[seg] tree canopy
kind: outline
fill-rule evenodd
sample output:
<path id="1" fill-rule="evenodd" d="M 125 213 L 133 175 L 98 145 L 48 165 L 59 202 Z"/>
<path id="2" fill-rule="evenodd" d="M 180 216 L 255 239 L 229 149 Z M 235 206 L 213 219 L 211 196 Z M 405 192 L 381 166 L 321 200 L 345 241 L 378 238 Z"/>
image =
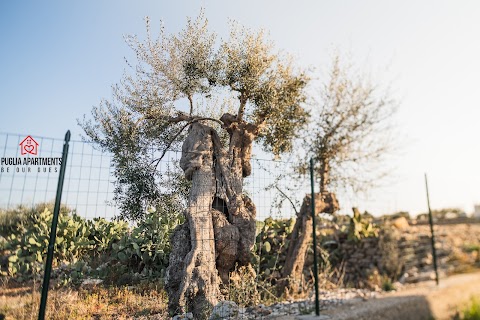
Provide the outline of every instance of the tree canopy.
<path id="1" fill-rule="evenodd" d="M 101 149 L 112 153 L 116 179 L 115 195 L 125 216 L 134 219 L 141 217 L 147 205 L 155 205 L 169 183 L 156 167 L 169 150 L 178 150 L 181 143 L 185 138 L 186 130 L 192 123 L 199 122 L 213 126 L 231 148 L 232 127 L 247 126 L 249 138 L 257 142 L 267 151 L 277 155 L 292 150 L 292 141 L 298 134 L 299 128 L 305 124 L 308 115 L 303 106 L 306 97 L 305 88 L 309 79 L 305 72 L 294 67 L 292 59 L 274 51 L 272 43 L 267 40 L 263 31 L 254 32 L 232 22 L 230 37 L 226 40 L 218 40 L 216 34 L 208 30 L 208 22 L 202 11 L 196 19 L 188 19 L 186 27 L 177 34 L 168 34 L 162 26 L 157 37 L 152 36 L 150 21 L 146 18 L 147 34 L 145 41 L 135 36 L 126 36 L 126 42 L 135 53 L 137 59 L 118 84 L 114 85 L 112 99 L 102 101 L 99 106 L 93 108 L 91 120 L 85 117 L 79 123 L 86 133 L 87 139 L 97 144 Z"/>
<path id="2" fill-rule="evenodd" d="M 346 63 L 337 55 L 333 60 L 327 79 L 320 88 L 318 101 L 312 111 L 311 126 L 309 127 L 310 139 L 306 139 L 305 147 L 316 164 L 316 170 L 321 192 L 326 192 L 329 186 L 348 188 L 358 191 L 374 184 L 385 172 L 378 166 L 392 150 L 392 125 L 391 118 L 397 108 L 397 104 L 388 89 L 383 87 L 371 80 L 367 74 L 355 70 L 353 66 Z"/>

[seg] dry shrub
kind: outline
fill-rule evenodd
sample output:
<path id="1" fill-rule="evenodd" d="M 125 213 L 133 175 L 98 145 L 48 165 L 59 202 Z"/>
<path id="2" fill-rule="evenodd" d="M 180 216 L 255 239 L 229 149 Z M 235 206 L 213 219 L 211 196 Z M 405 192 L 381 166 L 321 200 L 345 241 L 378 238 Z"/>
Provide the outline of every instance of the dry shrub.
<path id="1" fill-rule="evenodd" d="M 230 277 L 228 289 L 228 300 L 234 301 L 236 303 L 241 306 L 250 306 L 258 304 L 260 301 L 260 295 L 257 289 L 257 280 L 256 274 L 254 270 L 251 265 L 248 265 L 237 268 L 232 272 L 230 273 Z"/>

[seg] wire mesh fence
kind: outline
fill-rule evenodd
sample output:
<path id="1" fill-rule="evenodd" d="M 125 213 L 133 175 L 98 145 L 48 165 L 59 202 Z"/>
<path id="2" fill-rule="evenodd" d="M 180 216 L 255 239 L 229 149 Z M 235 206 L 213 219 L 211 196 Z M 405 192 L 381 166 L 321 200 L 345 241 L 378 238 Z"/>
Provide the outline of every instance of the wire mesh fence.
<path id="1" fill-rule="evenodd" d="M 20 205 L 32 207 L 39 203 L 53 202 L 56 192 L 57 183 L 61 162 L 63 139 L 58 139 L 42 137 L 31 137 L 27 135 L 4 133 L 0 135 L 0 147 L 3 152 L 0 170 L 0 209 L 11 209 Z M 111 156 L 94 148 L 91 144 L 73 139 L 70 143 L 62 203 L 66 206 L 76 211 L 77 215 L 87 218 L 101 217 L 114 218 L 116 210 L 113 200 L 113 180 L 111 164 Z M 32 139 L 31 143 L 36 145 L 36 152 L 22 154 L 22 141 L 28 137 Z"/>
<path id="2" fill-rule="evenodd" d="M 238 271 L 235 278 L 229 278 L 229 273 L 239 267 L 231 262 L 218 272 L 223 283 L 219 296 L 212 300 L 234 300 L 244 312 L 248 306 L 267 300 L 271 302 L 278 301 L 275 281 L 284 261 L 280 261 L 278 249 L 286 242 L 277 236 L 270 238 L 266 221 L 283 221 L 284 229 L 293 227 L 292 219 L 300 208 L 303 196 L 310 192 L 309 176 L 302 179 L 288 178 L 293 169 L 291 162 L 252 158 L 252 174 L 241 181 L 244 196 L 248 197 L 255 208 L 253 233 L 248 235 L 234 234 L 238 255 L 243 255 L 243 264 L 253 261 L 253 274 L 244 269 Z M 162 244 L 148 248 L 143 245 L 129 243 L 133 251 L 118 248 L 123 245 L 120 236 L 111 238 L 107 244 L 98 242 L 94 235 L 99 230 L 93 230 L 102 218 L 111 223 L 119 223 L 123 219 L 114 191 L 116 184 L 111 154 L 98 150 L 93 144 L 72 139 L 69 149 L 63 188 L 62 205 L 69 213 L 81 218 L 81 223 L 92 230 L 85 230 L 85 236 L 95 246 L 105 246 L 112 251 L 118 261 L 127 260 L 131 264 L 133 260 L 139 266 L 134 274 L 165 279 L 169 255 L 164 255 L 160 264 L 160 272 L 152 266 L 162 250 L 169 250 L 171 245 Z M 0 138 L 1 161 L 0 172 L 0 210 L 20 212 L 19 208 L 43 210 L 38 208 L 54 201 L 61 162 L 63 139 L 7 133 L 1 133 Z M 191 246 L 199 246 L 200 254 L 196 263 L 205 264 L 214 269 L 219 262 L 218 257 L 223 254 L 228 257 L 229 245 L 218 226 L 231 219 L 239 219 L 228 215 L 229 209 L 221 198 L 227 195 L 216 192 L 213 202 L 210 194 L 205 200 L 200 193 L 205 192 L 207 181 L 200 173 L 198 177 L 201 189 L 196 195 L 190 194 L 182 206 L 186 210 L 193 209 L 192 215 L 204 220 L 212 220 L 212 206 L 218 211 L 214 214 L 215 235 L 213 226 L 207 230 L 199 229 L 198 239 L 190 239 Z M 182 153 L 173 150 L 167 152 L 156 168 L 165 183 L 161 184 L 161 191 L 168 194 L 169 184 L 176 178 Z M 165 221 L 158 217 L 155 232 L 171 233 L 176 224 L 184 222 L 184 218 L 174 219 L 167 215 Z M 145 216 L 169 211 L 150 207 L 147 203 L 144 208 Z M 133 234 L 140 223 L 128 220 L 127 233 Z M 168 241 L 167 235 L 154 239 Z M 142 274 L 142 270 L 148 269 L 150 263 L 150 273 Z M 243 236 L 251 238 L 244 241 L 239 239 Z M 223 317 L 222 312 L 217 310 L 217 316 Z M 88 250 L 82 250 L 84 256 L 89 254 Z M 98 254 L 100 249 L 90 248 Z M 256 314 L 254 318 L 262 318 L 261 314 Z M 254 317 L 245 313 L 244 318 Z M 181 312 L 189 312 L 189 306 Z M 90 268 L 100 267 L 94 263 Z M 220 253 L 222 245 L 227 247 Z M 92 274 L 85 277 L 96 277 Z M 76 240 L 80 238 L 78 231 Z M 179 270 L 171 270 L 180 274 Z"/>
<path id="3" fill-rule="evenodd" d="M 27 153 L 22 155 L 21 141 L 30 135 L 7 133 L 0 133 L 0 148 L 2 152 L 0 170 L 0 209 L 11 209 L 20 205 L 33 207 L 39 203 L 53 202 L 55 196 L 62 152 L 63 139 L 59 139 L 35 136 L 34 141 L 38 143 L 38 154 Z M 115 179 L 113 173 L 112 156 L 98 149 L 90 143 L 78 140 L 71 140 L 69 151 L 62 202 L 66 206 L 76 211 L 77 215 L 90 219 L 97 217 L 112 219 L 118 214 L 117 204 L 114 200 L 114 185 Z M 294 185 L 299 183 L 288 178 L 287 171 L 292 171 L 292 164 L 284 161 L 256 158 L 252 158 L 252 174 L 244 180 L 244 192 L 251 197 L 257 209 L 257 220 L 263 220 L 269 217 L 282 218 L 291 218 L 295 213 L 295 207 L 299 207 L 301 203 L 298 194 L 302 195 L 309 192 L 310 185 L 307 175 L 303 185 Z M 171 150 L 156 167 L 159 172 L 170 172 L 172 167 L 178 167 L 182 151 Z"/>

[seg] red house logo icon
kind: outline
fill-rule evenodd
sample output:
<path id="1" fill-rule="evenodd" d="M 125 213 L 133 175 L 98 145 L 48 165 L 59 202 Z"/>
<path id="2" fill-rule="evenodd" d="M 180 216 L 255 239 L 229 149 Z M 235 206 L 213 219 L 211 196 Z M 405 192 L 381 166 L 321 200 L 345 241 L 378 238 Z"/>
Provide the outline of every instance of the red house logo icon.
<path id="1" fill-rule="evenodd" d="M 19 145 L 20 145 L 21 155 L 31 154 L 32 155 L 37 155 L 38 151 L 38 147 L 39 145 L 31 136 L 27 136 Z"/>

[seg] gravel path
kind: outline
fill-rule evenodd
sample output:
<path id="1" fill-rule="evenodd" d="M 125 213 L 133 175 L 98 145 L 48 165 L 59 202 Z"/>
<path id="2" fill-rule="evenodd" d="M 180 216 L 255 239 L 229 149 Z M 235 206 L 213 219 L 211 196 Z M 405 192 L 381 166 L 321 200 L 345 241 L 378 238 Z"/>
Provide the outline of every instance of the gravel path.
<path id="1" fill-rule="evenodd" d="M 451 319 L 459 307 L 467 303 L 472 296 L 480 297 L 480 272 L 465 274 L 452 276 L 444 279 L 440 279 L 440 285 L 437 287 L 434 282 L 427 282 L 418 284 L 414 287 L 408 287 L 396 292 L 379 294 L 372 298 L 362 299 L 352 299 L 344 301 L 341 305 L 325 310 L 321 312 L 322 317 L 306 316 L 300 316 L 292 317 L 289 319 L 316 320 L 323 319 L 327 320 L 331 319 L 340 320 L 378 320 L 382 319 L 411 320 L 428 320 L 433 318 L 437 320 L 444 320 Z"/>

